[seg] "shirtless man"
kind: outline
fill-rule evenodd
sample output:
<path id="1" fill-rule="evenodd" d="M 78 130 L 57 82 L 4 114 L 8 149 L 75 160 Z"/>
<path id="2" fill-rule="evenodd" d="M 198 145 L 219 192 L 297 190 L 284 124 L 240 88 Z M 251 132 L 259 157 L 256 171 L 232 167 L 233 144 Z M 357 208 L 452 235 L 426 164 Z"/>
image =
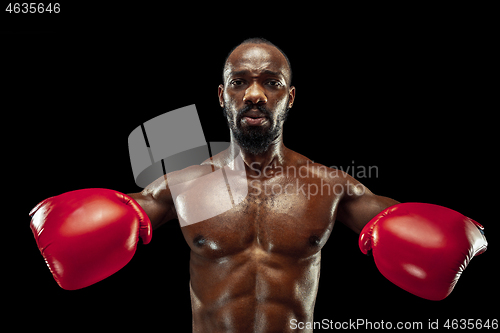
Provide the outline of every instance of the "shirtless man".
<path id="1" fill-rule="evenodd" d="M 322 172 L 318 165 L 304 156 L 285 147 L 283 140 L 283 122 L 295 99 L 295 87 L 291 86 L 291 72 L 286 59 L 276 47 L 263 43 L 246 43 L 237 47 L 228 58 L 224 70 L 224 84 L 219 86 L 219 101 L 227 116 L 231 132 L 231 144 L 240 147 L 246 170 L 249 193 L 244 201 L 233 209 L 205 221 L 182 228 L 183 235 L 191 249 L 190 271 L 194 332 L 283 332 L 293 318 L 303 322 L 312 321 L 320 271 L 321 249 L 327 241 L 337 219 L 359 233 L 366 223 L 384 209 L 399 202 L 375 195 L 347 174 L 336 172 Z M 177 217 L 170 193 L 159 180 L 141 193 L 131 195 L 145 210 L 150 217 L 154 228 Z M 308 196 L 297 187 L 297 178 L 300 186 L 315 182 L 319 190 L 323 184 L 323 195 Z M 219 168 L 223 166 L 231 153 L 230 148 L 204 163 Z M 308 174 L 293 172 L 303 166 L 308 167 Z M 334 186 L 341 183 L 342 190 Z"/>
<path id="2" fill-rule="evenodd" d="M 140 193 L 129 194 L 141 207 L 133 207 L 140 218 L 140 235 L 144 240 L 150 232 L 146 223 L 148 218 L 153 230 L 178 217 L 178 207 L 189 207 L 194 202 L 182 202 L 181 197 L 175 204 L 168 182 L 181 172 L 184 178 L 194 179 L 222 168 L 239 153 L 244 163 L 249 194 L 231 209 L 205 220 L 183 226 L 182 232 L 191 250 L 190 265 L 190 288 L 193 317 L 193 332 L 311 332 L 310 328 L 292 329 L 290 322 L 312 322 L 320 272 L 321 250 L 331 234 L 335 221 L 340 221 L 358 234 L 380 212 L 399 203 L 392 199 L 376 195 L 346 173 L 314 163 L 306 157 L 285 147 L 283 140 L 283 123 L 295 100 L 296 90 L 291 84 L 291 68 L 285 55 L 275 46 L 265 40 L 251 39 L 237 46 L 228 57 L 223 72 L 224 83 L 218 89 L 219 102 L 227 118 L 231 136 L 230 148 L 199 165 L 169 174 L 152 183 Z M 41 226 L 35 216 L 32 225 L 36 238 Z M 209 198 L 201 198 L 200 205 L 204 205 Z M 59 283 L 66 277 L 55 276 Z M 53 274 L 58 268 L 51 267 Z"/>

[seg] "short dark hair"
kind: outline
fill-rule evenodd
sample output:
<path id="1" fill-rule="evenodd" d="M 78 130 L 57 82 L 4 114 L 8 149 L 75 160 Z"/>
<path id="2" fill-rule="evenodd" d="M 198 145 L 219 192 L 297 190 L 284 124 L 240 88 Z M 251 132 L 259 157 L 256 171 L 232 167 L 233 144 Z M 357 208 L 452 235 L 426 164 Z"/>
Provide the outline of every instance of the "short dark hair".
<path id="1" fill-rule="evenodd" d="M 292 68 L 289 60 L 286 54 L 277 46 L 268 40 L 264 38 L 260 37 L 252 37 L 254 38 L 249 38 L 244 40 L 244 41 L 232 48 L 228 54 L 227 55 L 225 59 L 223 67 L 222 75 L 223 83 L 224 81 L 224 71 L 229 57 L 235 49 L 241 45 L 246 44 L 266 44 L 275 47 L 285 58 L 287 62 L 289 68 L 290 76 L 290 85 L 291 87 L 292 75 Z"/>

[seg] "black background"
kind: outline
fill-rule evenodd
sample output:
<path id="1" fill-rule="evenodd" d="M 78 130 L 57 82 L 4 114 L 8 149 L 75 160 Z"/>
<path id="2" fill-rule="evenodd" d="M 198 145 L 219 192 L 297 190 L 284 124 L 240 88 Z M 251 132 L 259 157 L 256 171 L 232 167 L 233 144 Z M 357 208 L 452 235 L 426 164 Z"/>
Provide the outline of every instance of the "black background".
<path id="1" fill-rule="evenodd" d="M 378 8 L 376 14 L 370 8 L 328 9 L 321 18 L 297 8 L 293 16 L 275 9 L 249 8 L 229 14 L 216 7 L 180 9 L 140 5 L 115 7 L 62 4 L 60 15 L 9 15 L 2 10 L 2 97 L 5 198 L 9 216 L 4 254 L 7 264 L 3 266 L 4 288 L 13 314 L 24 314 L 28 325 L 64 331 L 78 327 L 122 329 L 138 324 L 141 329 L 171 329 L 176 325 L 190 332 L 191 314 L 189 291 L 189 250 L 176 221 L 155 231 L 152 244 L 139 246 L 135 257 L 124 269 L 100 283 L 79 291 L 64 291 L 57 286 L 40 255 L 30 230 L 28 212 L 42 199 L 71 190 L 96 187 L 108 188 L 127 193 L 141 190 L 135 185 L 128 155 L 127 137 L 134 128 L 159 114 L 195 103 L 208 141 L 229 141 L 216 94 L 224 58 L 230 49 L 247 37 L 263 36 L 281 47 L 291 60 L 297 97 L 284 130 L 285 146 L 327 166 L 378 166 L 378 178 L 358 179 L 376 193 L 404 202 L 429 202 L 454 209 L 484 224 L 490 246 L 487 252 L 471 261 L 450 297 L 440 302 L 425 301 L 394 286 L 378 272 L 372 258 L 364 256 L 357 247 L 357 235 L 338 223 L 322 252 L 322 269 L 314 320 L 422 321 L 440 319 L 440 326 L 447 319 L 499 319 L 495 309 L 499 295 L 494 269 L 498 259 L 496 226 L 497 146 L 493 77 L 491 26 L 484 10 L 472 13 L 468 8 L 418 11 L 399 8 Z"/>

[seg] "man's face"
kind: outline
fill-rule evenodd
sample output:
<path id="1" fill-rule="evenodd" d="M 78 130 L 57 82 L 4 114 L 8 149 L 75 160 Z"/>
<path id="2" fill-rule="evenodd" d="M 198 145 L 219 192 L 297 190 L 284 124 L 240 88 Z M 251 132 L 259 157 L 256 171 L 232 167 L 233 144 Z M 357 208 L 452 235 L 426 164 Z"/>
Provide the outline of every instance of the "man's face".
<path id="1" fill-rule="evenodd" d="M 236 48 L 230 56 L 224 70 L 224 85 L 219 86 L 219 100 L 231 131 L 235 139 L 242 149 L 249 153 L 257 155 L 267 151 L 271 143 L 278 138 L 282 131 L 282 127 L 295 96 L 295 88 L 290 86 L 290 72 L 285 58 L 275 47 L 265 44 L 243 44 Z"/>

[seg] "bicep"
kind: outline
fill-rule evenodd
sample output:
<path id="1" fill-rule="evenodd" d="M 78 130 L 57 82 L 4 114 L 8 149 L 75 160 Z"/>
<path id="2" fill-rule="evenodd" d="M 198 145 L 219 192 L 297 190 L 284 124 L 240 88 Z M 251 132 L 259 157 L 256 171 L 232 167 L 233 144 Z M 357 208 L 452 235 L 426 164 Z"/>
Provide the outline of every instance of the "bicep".
<path id="1" fill-rule="evenodd" d="M 351 178 L 346 185 L 346 191 L 344 196 L 339 205 L 337 216 L 337 220 L 338 220 L 354 231 L 359 234 L 365 225 L 374 217 L 383 210 L 389 207 L 399 203 L 399 202 L 390 198 L 377 195 L 373 193 L 366 187 L 353 178 Z"/>
<path id="2" fill-rule="evenodd" d="M 156 229 L 170 220 L 177 218 L 177 216 L 171 194 L 166 181 L 162 176 L 159 179 L 148 186 L 142 192 L 127 194 L 131 197 L 142 207 L 150 219 L 153 229 Z"/>

